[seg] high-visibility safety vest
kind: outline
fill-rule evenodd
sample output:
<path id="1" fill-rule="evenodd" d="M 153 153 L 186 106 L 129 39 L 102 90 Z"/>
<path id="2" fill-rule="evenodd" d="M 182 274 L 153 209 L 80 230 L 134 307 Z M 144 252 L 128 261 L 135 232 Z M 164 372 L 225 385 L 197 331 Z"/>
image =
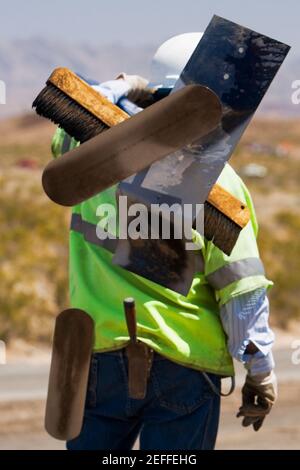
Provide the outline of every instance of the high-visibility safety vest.
<path id="1" fill-rule="evenodd" d="M 241 232 L 238 240 L 230 256 L 226 255 L 210 242 L 205 242 L 204 247 L 198 255 L 203 257 L 201 272 L 196 273 L 190 291 L 186 297 L 117 266 L 112 263 L 112 253 L 96 235 L 96 227 L 99 221 L 96 211 L 98 206 L 105 203 L 116 205 L 115 196 L 115 186 L 78 205 L 73 207 L 70 235 L 70 301 L 72 307 L 81 308 L 93 318 L 95 325 L 94 351 L 107 351 L 122 348 L 129 340 L 123 308 L 123 298 L 132 297 L 136 300 L 138 339 L 146 343 L 157 352 L 185 366 L 226 376 L 234 375 L 232 359 L 227 349 L 226 338 L 219 316 L 219 307 L 236 296 L 263 287 L 268 288 L 272 283 L 266 279 L 256 243 L 257 223 L 250 195 L 245 185 L 231 167 L 227 163 L 217 182 L 235 196 L 247 204 L 251 212 L 251 220 Z M 52 142 L 52 151 L 55 158 L 78 144 L 61 129 L 57 129 Z"/>

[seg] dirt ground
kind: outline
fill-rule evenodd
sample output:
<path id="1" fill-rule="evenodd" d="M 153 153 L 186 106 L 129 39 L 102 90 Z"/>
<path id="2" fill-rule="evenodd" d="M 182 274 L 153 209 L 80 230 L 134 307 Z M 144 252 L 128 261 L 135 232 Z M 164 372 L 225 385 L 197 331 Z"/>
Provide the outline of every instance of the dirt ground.
<path id="1" fill-rule="evenodd" d="M 248 450 L 261 449 L 279 450 L 286 449 L 300 449 L 300 386 L 298 382 L 279 384 L 279 398 L 269 417 L 267 417 L 263 426 L 259 432 L 255 432 L 249 428 L 243 428 L 238 425 L 238 420 L 235 416 L 237 410 L 239 406 L 239 399 L 240 395 L 238 391 L 231 397 L 224 398 L 223 402 L 219 436 L 217 442 L 217 449 L 250 449 Z"/>
<path id="2" fill-rule="evenodd" d="M 257 434 L 251 429 L 242 428 L 235 416 L 239 403 L 239 389 L 235 392 L 233 396 L 223 399 L 222 412 L 219 434 L 217 442 L 217 449 L 300 449 L 300 406 L 299 391 L 300 387 L 297 381 L 280 385 L 280 398 L 271 415 L 266 419 L 264 427 Z M 64 449 L 64 443 L 53 439 L 43 430 L 44 400 L 31 400 L 29 401 L 17 401 L 13 403 L 0 403 L 0 450 L 45 450 Z"/>

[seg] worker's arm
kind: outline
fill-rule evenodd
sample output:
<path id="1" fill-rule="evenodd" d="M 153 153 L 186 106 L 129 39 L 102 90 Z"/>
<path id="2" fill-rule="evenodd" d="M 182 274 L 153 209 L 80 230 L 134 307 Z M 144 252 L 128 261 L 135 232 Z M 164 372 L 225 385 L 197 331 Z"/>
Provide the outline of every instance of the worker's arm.
<path id="1" fill-rule="evenodd" d="M 220 310 L 222 323 L 228 338 L 228 348 L 232 356 L 239 361 L 243 362 L 248 372 L 246 378 L 242 391 L 242 404 L 236 417 L 243 417 L 242 426 L 248 426 L 252 425 L 256 432 L 260 429 L 266 416 L 270 411 L 277 397 L 277 385 L 276 376 L 273 370 L 274 366 L 274 361 L 272 353 L 272 347 L 274 340 L 274 335 L 268 324 L 269 310 L 269 304 L 265 289 L 261 288 L 248 293 L 243 294 L 230 300 L 222 306 Z"/>
<path id="2" fill-rule="evenodd" d="M 147 86 L 149 82 L 147 79 L 138 75 L 130 75 L 123 72 L 117 76 L 116 80 L 114 80 L 102 83 L 101 86 L 102 90 L 106 89 L 108 93 L 107 97 L 116 104 L 121 97 L 126 97 L 130 100 L 134 102 L 141 100 L 147 99 L 152 92 Z"/>
<path id="3" fill-rule="evenodd" d="M 136 114 L 143 109 L 137 106 L 132 102 L 127 102 L 121 98 L 127 98 L 134 101 L 138 100 L 141 97 L 145 97 L 145 93 L 151 93 L 147 88 L 148 81 L 142 77 L 135 75 L 128 75 L 123 73 L 118 76 L 118 79 L 108 81 L 102 83 L 98 85 L 93 85 L 93 88 L 100 93 L 106 96 L 109 100 L 115 104 L 120 104 L 120 107 L 130 115 Z"/>
<path id="4" fill-rule="evenodd" d="M 119 104 L 122 109 L 130 115 L 134 115 L 143 109 L 131 102 L 127 100 L 122 100 L 122 98 L 127 98 L 130 93 L 134 93 L 138 95 L 143 83 L 146 87 L 147 81 L 141 77 L 126 75 L 124 73 L 124 79 L 111 80 L 100 84 L 90 83 L 93 88 L 100 93 L 105 96 L 114 104 Z M 78 146 L 79 144 L 75 139 L 70 137 L 62 128 L 57 128 L 52 140 L 51 148 L 53 157 L 56 158 Z"/>
<path id="5" fill-rule="evenodd" d="M 268 324 L 269 310 L 269 304 L 265 289 L 256 289 L 254 291 L 235 297 L 222 306 L 220 310 L 221 318 L 223 326 L 228 338 L 228 348 L 232 356 L 239 361 L 243 362 L 248 372 L 246 378 L 242 391 L 242 404 L 236 417 L 243 417 L 242 426 L 248 426 L 252 425 L 255 431 L 259 430 L 266 416 L 270 411 L 277 397 L 277 385 L 276 376 L 273 370 L 274 366 L 274 361 L 272 353 L 272 347 L 274 340 L 274 335 Z"/>
<path id="6" fill-rule="evenodd" d="M 256 375 L 264 373 L 269 373 L 274 367 L 274 361 L 272 353 L 272 346 L 274 342 L 274 335 L 268 324 L 269 312 L 269 304 L 265 289 L 261 288 L 238 296 L 230 300 L 221 307 L 220 313 L 223 326 L 228 338 L 228 348 L 231 355 L 237 360 L 244 363 L 247 369 L 251 375 Z"/>
<path id="7" fill-rule="evenodd" d="M 204 251 L 206 280 L 215 290 L 216 299 L 219 303 L 221 320 L 228 337 L 228 347 L 233 357 L 243 362 L 248 370 L 242 392 L 242 404 L 237 415 L 243 417 L 242 425 L 247 426 L 252 425 L 256 431 L 260 428 L 266 416 L 270 411 L 276 398 L 276 377 L 273 370 L 274 362 L 271 349 L 274 341 L 274 336 L 268 325 L 269 307 L 266 291 L 272 284 L 266 277 L 263 263 L 260 257 L 256 239 L 258 228 L 255 212 L 250 194 L 245 185 L 230 166 L 226 165 L 218 180 L 218 183 L 245 203 L 249 208 L 251 217 L 250 221 L 240 234 L 236 244 L 230 256 L 224 254 L 210 242 L 206 243 Z"/>

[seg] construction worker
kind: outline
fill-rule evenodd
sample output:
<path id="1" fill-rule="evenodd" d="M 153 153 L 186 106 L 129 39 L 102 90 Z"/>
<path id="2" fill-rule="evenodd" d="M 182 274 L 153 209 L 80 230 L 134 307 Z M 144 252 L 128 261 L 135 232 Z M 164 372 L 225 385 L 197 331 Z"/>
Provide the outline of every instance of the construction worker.
<path id="1" fill-rule="evenodd" d="M 139 434 L 141 449 L 171 450 L 182 449 L 213 449 L 216 441 L 220 409 L 221 378 L 234 375 L 232 357 L 243 362 L 247 370 L 246 379 L 242 391 L 242 402 L 238 413 L 244 426 L 252 425 L 255 431 L 261 427 L 276 398 L 276 381 L 272 351 L 274 336 L 268 325 L 269 307 L 266 291 L 272 284 L 265 276 L 256 241 L 258 226 L 249 191 L 230 165 L 226 164 L 217 183 L 248 205 L 252 219 L 242 231 L 231 255 L 227 256 L 212 243 L 205 241 L 204 247 L 197 254 L 203 265 L 195 276 L 189 293 L 186 297 L 127 271 L 112 263 L 112 254 L 105 247 L 104 242 L 95 236 L 98 221 L 97 206 L 106 203 L 116 205 L 116 187 L 112 187 L 73 208 L 70 235 L 70 292 L 71 306 L 82 309 L 93 318 L 95 325 L 94 351 L 91 362 L 84 420 L 80 435 L 67 443 L 67 449 L 131 449 Z M 123 300 L 128 296 L 136 300 L 138 338 L 154 351 L 146 397 L 140 400 L 129 398 L 127 378 L 128 365 L 124 347 L 129 343 L 123 308 Z M 153 58 L 151 83 L 172 87 L 201 37 L 201 33 L 188 33 L 174 37 L 163 44 Z M 117 79 L 93 86 L 115 103 L 119 103 L 121 98 L 127 97 L 134 101 L 146 90 L 148 81 L 141 77 L 122 73 Z M 52 148 L 55 158 L 79 144 L 59 128 L 53 139 Z M 140 109 L 131 106 L 127 111 L 132 114 Z"/>

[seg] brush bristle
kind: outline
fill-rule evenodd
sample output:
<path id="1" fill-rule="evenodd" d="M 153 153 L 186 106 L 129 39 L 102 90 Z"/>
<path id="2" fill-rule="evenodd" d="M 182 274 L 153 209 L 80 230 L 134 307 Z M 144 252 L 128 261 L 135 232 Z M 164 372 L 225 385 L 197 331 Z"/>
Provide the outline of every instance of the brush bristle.
<path id="1" fill-rule="evenodd" d="M 204 235 L 206 239 L 211 241 L 221 250 L 227 255 L 230 255 L 235 245 L 241 230 L 241 227 L 234 222 L 220 211 L 206 201 L 204 208 Z"/>
<path id="2" fill-rule="evenodd" d="M 67 132 L 70 136 L 75 138 L 78 142 L 83 142 L 110 128 L 105 124 L 71 98 L 60 90 L 50 82 L 47 82 L 47 86 L 42 90 L 33 102 L 32 107 L 36 108 L 37 114 L 49 119 L 56 124 L 57 124 Z"/>

